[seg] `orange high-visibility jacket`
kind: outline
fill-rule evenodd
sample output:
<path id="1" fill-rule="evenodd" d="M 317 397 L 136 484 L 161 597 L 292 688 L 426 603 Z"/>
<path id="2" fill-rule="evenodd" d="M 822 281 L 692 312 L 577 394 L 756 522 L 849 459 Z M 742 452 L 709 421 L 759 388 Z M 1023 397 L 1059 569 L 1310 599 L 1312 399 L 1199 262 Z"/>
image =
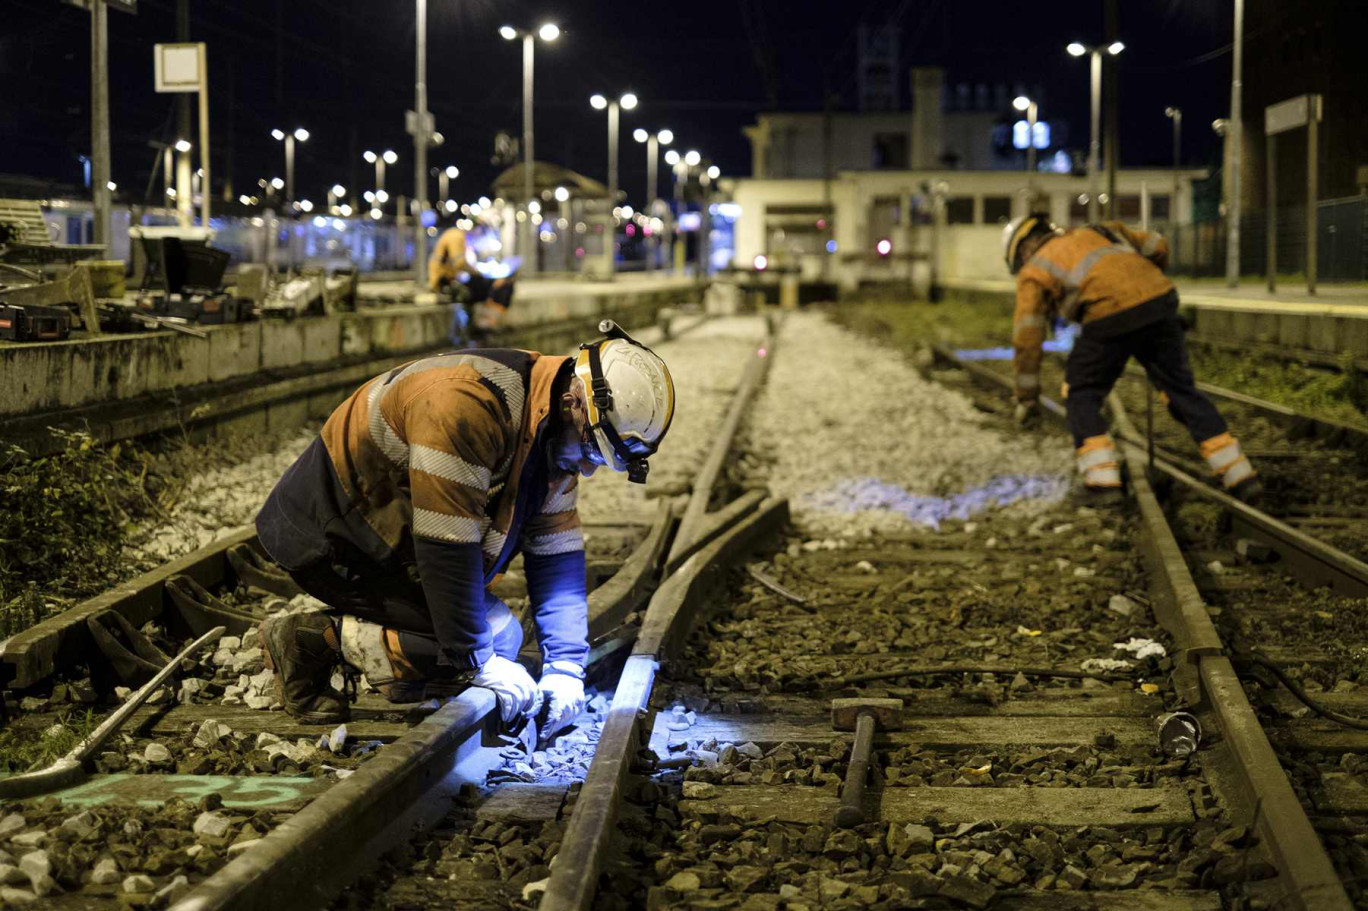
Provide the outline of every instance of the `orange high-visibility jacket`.
<path id="1" fill-rule="evenodd" d="M 414 536 L 445 542 L 481 544 L 488 577 L 502 570 L 514 551 L 507 546 L 525 463 L 535 457 L 532 444 L 552 411 L 551 387 L 568 358 L 515 350 L 484 349 L 476 353 L 445 354 L 414 361 L 369 381 L 333 412 L 320 434 L 349 503 L 380 540 L 371 557 L 382 563 L 392 552 L 409 553 Z M 577 473 L 553 472 L 522 523 L 520 549 L 528 554 L 554 554 L 584 549 L 576 505 Z"/>
<path id="2" fill-rule="evenodd" d="M 1089 326 L 1173 293 L 1173 285 L 1163 273 L 1170 252 L 1167 240 L 1160 233 L 1135 230 L 1114 221 L 1069 230 L 1043 244 L 1019 271 L 1013 330 L 1014 361 L 1017 401 L 1033 401 L 1039 396 L 1042 349 L 1048 321 L 1057 316 Z"/>
<path id="3" fill-rule="evenodd" d="M 467 268 L 466 253 L 466 232 L 453 226 L 442 233 L 435 244 L 428 263 L 429 285 L 431 290 L 438 290 L 442 279 L 454 282 L 459 272 Z"/>

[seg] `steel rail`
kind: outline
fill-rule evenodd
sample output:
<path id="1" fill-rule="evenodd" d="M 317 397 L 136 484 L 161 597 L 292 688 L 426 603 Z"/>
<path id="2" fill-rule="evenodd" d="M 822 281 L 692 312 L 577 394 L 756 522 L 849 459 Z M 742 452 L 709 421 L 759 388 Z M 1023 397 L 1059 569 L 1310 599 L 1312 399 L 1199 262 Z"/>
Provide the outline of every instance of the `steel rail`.
<path id="1" fill-rule="evenodd" d="M 580 791 L 539 908 L 543 911 L 588 911 L 593 901 L 629 771 L 641 739 L 642 726 L 649 716 L 649 703 L 659 665 L 682 645 L 700 609 L 721 584 L 726 567 L 788 520 L 787 500 L 744 495 L 710 516 L 708 510 L 713 490 L 745 414 L 765 377 L 776 334 L 771 326 L 746 368 L 722 425 L 696 477 L 667 561 L 667 576 L 650 601 L 633 650 L 626 663 L 586 778 Z"/>
<path id="2" fill-rule="evenodd" d="M 1236 532 L 1267 545 L 1277 551 L 1294 577 L 1311 586 L 1328 586 L 1338 594 L 1348 597 L 1368 597 L 1368 563 L 1363 561 L 1295 528 L 1256 508 L 1240 501 L 1187 472 L 1172 459 L 1155 457 L 1154 469 L 1225 509 L 1230 514 Z M 1008 376 L 975 363 L 959 361 L 949 349 L 934 345 L 933 352 L 938 359 L 957 367 L 989 385 L 1012 389 L 1012 381 Z M 1122 439 L 1143 448 L 1147 443 L 1129 418 L 1118 396 L 1114 392 L 1108 402 Z M 1065 416 L 1065 407 L 1043 396 L 1040 405 L 1048 413 L 1061 419 Z"/>
<path id="3" fill-rule="evenodd" d="M 1321 841 L 1293 789 L 1227 656 L 1147 475 L 1148 456 L 1117 395 L 1113 392 L 1108 403 L 1125 439 L 1121 447 L 1129 469 L 1131 487 L 1146 530 L 1141 550 L 1151 576 L 1152 601 L 1156 618 L 1175 639 L 1181 650 L 1176 663 L 1179 689 L 1189 698 L 1199 696 L 1216 716 L 1225 743 L 1234 758 L 1243 801 L 1240 808 L 1255 815 L 1251 821 L 1270 850 L 1282 877 L 1291 906 L 1307 911 L 1348 911 L 1354 907 Z M 975 377 L 1010 390 L 1012 379 L 982 367 L 967 371 Z M 1251 512 L 1258 512 L 1178 471 L 1189 482 Z M 980 366 L 959 363 L 950 352 L 941 349 L 936 356 L 960 367 Z M 1060 416 L 1064 410 L 1051 401 L 1050 413 Z M 1165 470 L 1167 464 L 1156 458 L 1155 469 Z"/>
<path id="4" fill-rule="evenodd" d="M 491 738 L 497 725 L 497 703 L 491 690 L 470 688 L 436 712 L 261 839 L 257 844 L 219 870 L 171 907 L 177 911 L 201 911 L 323 907 L 388 849 L 411 838 L 415 828 L 431 825 L 447 813 L 449 799 L 464 782 L 481 784 L 506 744 Z M 609 633 L 627 614 L 641 607 L 659 569 L 659 557 L 675 521 L 668 504 L 662 504 L 651 529 L 613 579 L 589 594 L 589 629 L 591 640 Z"/>
<path id="5" fill-rule="evenodd" d="M 717 444 L 712 447 L 695 477 L 691 492 L 672 547 L 667 565 L 674 568 L 682 563 L 687 550 L 703 530 L 713 489 L 730 452 L 730 445 L 753 398 L 762 384 L 768 369 L 769 357 L 773 353 L 775 339 L 773 333 L 767 333 L 756 349 L 747 364 L 723 422 L 717 433 Z"/>
<path id="6" fill-rule="evenodd" d="M 648 720 L 649 702 L 656 674 L 667 651 L 680 646 L 700 609 L 711 600 L 725 578 L 723 570 L 760 540 L 778 530 L 788 519 L 788 501 L 770 498 L 749 516 L 691 557 L 663 583 L 652 598 L 632 655 L 628 658 L 592 762 L 572 812 L 540 907 L 541 911 L 583 911 L 591 907 L 614 828 L 627 777 Z"/>

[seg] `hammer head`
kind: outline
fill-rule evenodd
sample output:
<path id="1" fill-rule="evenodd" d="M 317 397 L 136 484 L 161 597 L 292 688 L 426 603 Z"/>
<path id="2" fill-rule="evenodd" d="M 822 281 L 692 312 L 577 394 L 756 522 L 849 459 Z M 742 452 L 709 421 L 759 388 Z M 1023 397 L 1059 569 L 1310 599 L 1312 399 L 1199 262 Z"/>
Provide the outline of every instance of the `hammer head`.
<path id="1" fill-rule="evenodd" d="M 839 698 L 832 700 L 831 709 L 832 727 L 839 731 L 851 731 L 855 729 L 860 715 L 869 714 L 874 718 L 876 729 L 883 730 L 896 730 L 902 728 L 902 716 L 903 704 L 902 700 L 889 698 Z"/>

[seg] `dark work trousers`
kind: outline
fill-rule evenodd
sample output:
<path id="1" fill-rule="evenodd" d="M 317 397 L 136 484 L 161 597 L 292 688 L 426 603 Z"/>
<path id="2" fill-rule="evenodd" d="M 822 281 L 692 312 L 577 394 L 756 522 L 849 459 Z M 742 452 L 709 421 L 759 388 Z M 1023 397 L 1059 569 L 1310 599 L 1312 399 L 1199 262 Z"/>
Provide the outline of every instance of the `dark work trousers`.
<path id="1" fill-rule="evenodd" d="M 1086 327 L 1076 340 L 1066 365 L 1067 399 L 1067 422 L 1077 448 L 1085 439 L 1108 433 L 1108 425 L 1101 415 L 1102 405 L 1132 356 L 1144 367 L 1155 389 L 1167 395 L 1169 413 L 1187 428 L 1197 444 L 1227 431 L 1226 422 L 1207 397 L 1197 389 L 1189 362 L 1182 325 L 1175 313 L 1145 326 L 1106 339 L 1090 338 Z"/>
<path id="2" fill-rule="evenodd" d="M 427 679 L 451 678 L 458 673 L 458 669 L 438 664 L 439 649 L 429 608 L 421 585 L 406 567 L 382 567 L 367 559 L 356 560 L 321 560 L 289 573 L 304 591 L 326 604 L 331 615 L 349 614 L 397 631 L 404 656 Z M 497 597 L 486 591 L 485 611 L 492 624 L 506 623 L 495 635 L 493 643 L 496 654 L 515 661 L 523 639 L 521 626 L 516 617 L 503 621 L 508 609 Z"/>

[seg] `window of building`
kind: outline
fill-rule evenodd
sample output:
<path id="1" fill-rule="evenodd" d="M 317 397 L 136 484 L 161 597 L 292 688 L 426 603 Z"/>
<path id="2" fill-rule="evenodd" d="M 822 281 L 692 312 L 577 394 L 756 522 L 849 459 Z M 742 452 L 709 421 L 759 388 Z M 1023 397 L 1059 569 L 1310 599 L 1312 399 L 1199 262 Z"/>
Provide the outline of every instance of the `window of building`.
<path id="1" fill-rule="evenodd" d="M 951 197 L 946 200 L 946 224 L 973 224 L 974 197 Z"/>
<path id="2" fill-rule="evenodd" d="M 1170 194 L 1151 194 L 1150 203 L 1151 212 L 1150 213 L 1152 219 L 1162 221 L 1166 221 L 1170 219 Z"/>
<path id="3" fill-rule="evenodd" d="M 1000 224 L 1010 221 L 1012 209 L 1012 198 L 1008 196 L 985 196 L 983 218 L 984 224 Z"/>
<path id="4" fill-rule="evenodd" d="M 1140 196 L 1136 194 L 1120 194 L 1117 200 L 1116 215 L 1121 221 L 1129 223 L 1139 221 L 1141 216 Z"/>
<path id="5" fill-rule="evenodd" d="M 904 170 L 908 168 L 909 160 L 909 148 L 908 135 L 904 133 L 879 133 L 874 135 L 873 144 L 873 169 L 881 169 Z"/>

